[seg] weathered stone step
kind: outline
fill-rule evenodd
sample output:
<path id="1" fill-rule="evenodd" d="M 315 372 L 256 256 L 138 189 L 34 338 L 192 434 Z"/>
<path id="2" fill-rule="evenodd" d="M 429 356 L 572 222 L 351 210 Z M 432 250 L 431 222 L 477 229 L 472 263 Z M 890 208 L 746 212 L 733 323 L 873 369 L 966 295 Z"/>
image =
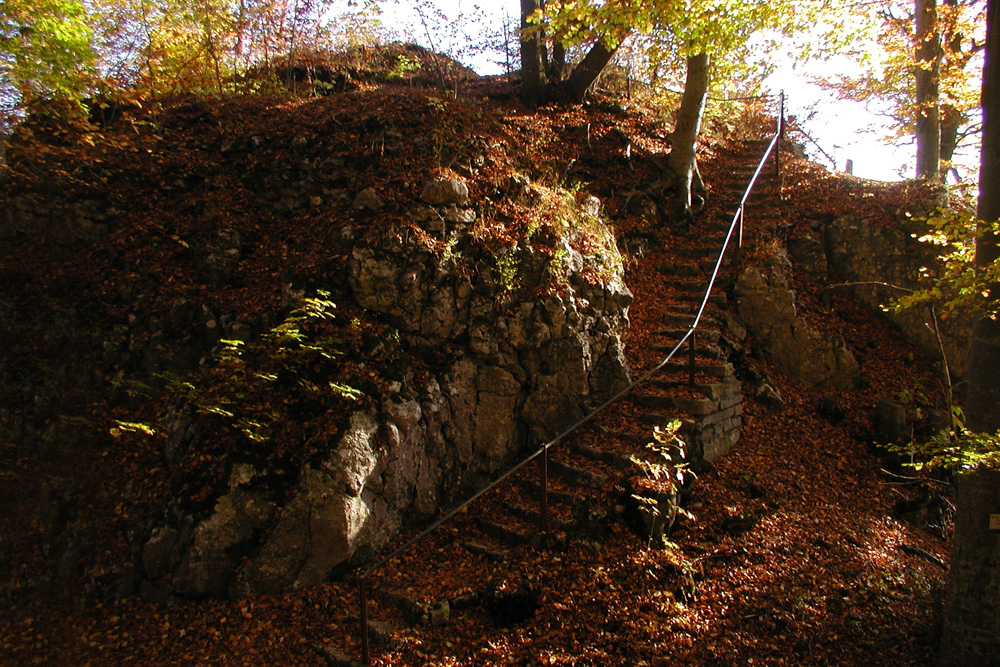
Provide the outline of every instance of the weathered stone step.
<path id="1" fill-rule="evenodd" d="M 473 554 L 495 562 L 505 562 L 508 558 L 508 552 L 500 549 L 495 549 L 483 543 L 474 541 L 463 542 L 464 548 Z"/>
<path id="2" fill-rule="evenodd" d="M 334 646 L 323 644 L 311 644 L 310 647 L 325 663 L 329 667 L 363 667 L 361 662 L 356 660 L 346 652 Z M 370 633 L 369 637 L 370 641 L 372 637 Z M 370 620 L 369 627 L 372 625 Z"/>
<path id="3" fill-rule="evenodd" d="M 708 221 L 705 225 L 706 230 L 710 232 L 717 232 L 722 234 L 719 241 L 719 246 L 721 247 L 722 242 L 731 225 L 735 213 L 719 215 L 715 220 Z"/>
<path id="4" fill-rule="evenodd" d="M 479 528 L 487 535 L 503 543 L 519 545 L 527 545 L 534 544 L 538 538 L 537 532 L 525 532 L 518 528 L 510 525 L 489 519 L 479 517 L 476 521 Z"/>
<path id="5" fill-rule="evenodd" d="M 650 380 L 650 384 L 664 391 L 668 391 L 681 388 L 697 391 L 707 398 L 717 400 L 724 396 L 727 388 L 727 382 L 707 382 L 697 383 L 693 386 L 689 384 L 688 379 L 654 379 Z"/>
<path id="6" fill-rule="evenodd" d="M 665 276 L 699 278 L 704 278 L 704 272 L 699 262 L 691 261 L 674 261 L 661 264 L 657 267 L 657 271 Z"/>
<path id="7" fill-rule="evenodd" d="M 608 476 L 578 468 L 550 457 L 548 461 L 548 469 L 551 474 L 556 474 L 568 484 L 572 486 L 585 487 L 595 489 L 601 489 L 608 481 Z"/>
<path id="8" fill-rule="evenodd" d="M 626 469 L 630 464 L 630 459 L 625 455 L 620 453 L 591 446 L 576 442 L 569 445 L 574 452 L 593 460 L 602 462 L 611 466 L 617 469 Z M 609 437 L 613 437 L 621 441 L 630 441 L 634 438 L 628 434 L 620 433 L 608 433 Z"/>
<path id="9" fill-rule="evenodd" d="M 550 485 L 547 489 L 547 494 L 548 502 L 554 502 L 566 505 L 575 508 L 583 501 L 584 497 L 580 494 L 564 491 L 554 488 Z M 536 476 L 529 479 L 519 479 L 518 482 L 527 492 L 534 494 L 534 497 L 540 497 L 541 487 L 539 482 Z"/>
<path id="10" fill-rule="evenodd" d="M 674 247 L 675 254 L 680 257 L 684 257 L 702 260 L 700 259 L 712 258 L 714 266 L 714 260 L 717 259 L 720 248 L 716 245 L 695 245 L 691 246 Z"/>
<path id="11" fill-rule="evenodd" d="M 704 292 L 675 292 L 669 296 L 671 299 L 682 302 L 693 302 L 699 304 L 704 300 Z M 723 292 L 713 291 L 708 298 L 708 303 L 714 305 L 725 308 L 728 304 L 728 297 Z"/>
<path id="12" fill-rule="evenodd" d="M 529 507 L 513 502 L 508 502 L 504 504 L 507 511 L 525 521 L 537 526 L 541 524 L 541 515 L 540 506 Z M 553 512 L 549 511 L 546 517 L 546 521 L 550 528 L 554 527 L 559 530 L 568 530 L 572 528 L 573 522 L 564 519 Z"/>
<path id="13" fill-rule="evenodd" d="M 687 309 L 691 312 L 685 312 L 675 308 L 674 312 L 665 313 L 662 319 L 664 324 L 669 327 L 690 327 L 694 319 L 695 314 L 695 310 Z M 719 322 L 711 316 L 703 315 L 699 322 L 698 332 L 700 333 L 704 328 L 709 329 L 719 329 Z"/>
<path id="14" fill-rule="evenodd" d="M 451 608 L 451 600 L 447 599 L 427 602 L 419 601 L 405 592 L 392 590 L 383 590 L 378 594 L 382 600 L 402 612 L 410 623 L 434 627 L 443 625 L 450 620 Z M 371 629 L 371 621 L 368 628 Z"/>
<path id="15" fill-rule="evenodd" d="M 732 377 L 734 373 L 733 365 L 730 363 L 701 363 L 696 360 L 695 369 L 696 374 L 701 374 L 722 379 Z M 672 373 L 689 372 L 688 363 L 687 359 L 678 359 L 676 356 L 663 367 L 662 372 L 667 373 Z"/>
<path id="16" fill-rule="evenodd" d="M 721 414 L 726 418 L 739 413 L 742 401 L 737 388 L 735 396 L 722 396 L 717 399 L 705 397 L 693 397 L 671 396 L 663 394 L 643 393 L 636 394 L 636 400 L 638 404 L 657 410 L 677 410 L 698 418 L 707 418 L 711 421 L 711 417 Z"/>
<path id="17" fill-rule="evenodd" d="M 698 343 L 704 342 L 717 345 L 721 338 L 721 330 L 701 325 L 696 332 L 696 339 Z M 679 340 L 685 336 L 690 329 L 681 327 L 658 330 L 655 335 L 660 338 L 668 340 Z"/>
<path id="18" fill-rule="evenodd" d="M 725 353 L 720 347 L 710 344 L 701 344 L 696 341 L 695 348 L 696 359 L 723 360 L 727 358 Z M 676 347 L 672 345 L 653 345 L 649 348 L 665 355 L 668 354 Z M 677 356 L 683 355 L 687 360 L 691 349 L 686 341 L 677 352 Z"/>

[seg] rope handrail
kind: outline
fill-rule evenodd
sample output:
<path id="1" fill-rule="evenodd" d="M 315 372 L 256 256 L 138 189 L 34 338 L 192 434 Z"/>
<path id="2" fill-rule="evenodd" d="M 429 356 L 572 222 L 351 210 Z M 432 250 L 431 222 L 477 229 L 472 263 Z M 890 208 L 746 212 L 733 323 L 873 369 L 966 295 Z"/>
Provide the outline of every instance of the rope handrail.
<path id="1" fill-rule="evenodd" d="M 691 361 L 691 384 L 694 384 L 694 359 L 696 330 L 707 307 L 733 235 L 738 232 L 738 238 L 734 262 L 739 263 L 743 232 L 743 214 L 747 200 L 762 171 L 767 160 L 773 152 L 776 160 L 776 170 L 780 168 L 778 158 L 780 148 L 779 143 L 784 131 L 784 113 L 785 95 L 783 90 L 780 95 L 781 108 L 775 133 L 757 166 L 730 224 L 701 302 L 692 323 L 680 339 L 660 362 L 554 437 L 454 508 L 444 514 L 411 538 L 364 570 L 358 578 L 360 604 L 361 610 L 360 616 L 363 664 L 370 665 L 367 608 L 367 581 L 368 577 L 429 534 L 464 510 L 475 501 L 498 486 L 540 456 L 547 461 L 548 450 L 589 422 L 609 406 L 619 401 L 662 369 L 677 353 L 686 342 L 690 341 Z M 543 481 L 542 492 L 542 521 L 544 526 L 545 516 L 545 486 Z"/>

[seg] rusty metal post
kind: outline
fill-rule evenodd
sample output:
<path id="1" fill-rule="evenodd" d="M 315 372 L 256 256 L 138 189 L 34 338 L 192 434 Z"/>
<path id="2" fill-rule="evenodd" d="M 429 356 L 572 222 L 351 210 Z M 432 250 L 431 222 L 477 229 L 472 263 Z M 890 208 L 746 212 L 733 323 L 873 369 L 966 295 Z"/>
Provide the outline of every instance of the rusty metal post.
<path id="1" fill-rule="evenodd" d="M 696 359 L 695 361 L 696 353 L 696 330 L 692 330 L 689 342 L 689 385 L 694 388 L 695 384 L 695 367 Z"/>
<path id="2" fill-rule="evenodd" d="M 369 631 L 367 601 L 367 581 L 366 576 L 362 576 L 359 581 L 360 611 L 361 640 L 362 646 L 362 664 L 368 667 L 371 665 L 369 642 Z"/>
<path id="3" fill-rule="evenodd" d="M 544 533 L 547 529 L 547 523 L 548 505 L 547 501 L 548 457 L 548 447 L 544 447 L 539 461 L 540 471 L 541 488 L 540 509 L 540 530 Z"/>
<path id="4" fill-rule="evenodd" d="M 741 258 L 744 230 L 744 218 L 745 208 L 741 206 L 738 212 L 737 241 L 735 251 L 734 266 L 738 266 Z"/>
<path id="5" fill-rule="evenodd" d="M 784 124 L 785 110 L 785 93 L 781 90 L 780 97 L 780 108 L 777 123 L 776 134 L 778 138 L 775 144 L 775 176 L 780 178 L 780 155 L 781 145 L 785 132 Z"/>

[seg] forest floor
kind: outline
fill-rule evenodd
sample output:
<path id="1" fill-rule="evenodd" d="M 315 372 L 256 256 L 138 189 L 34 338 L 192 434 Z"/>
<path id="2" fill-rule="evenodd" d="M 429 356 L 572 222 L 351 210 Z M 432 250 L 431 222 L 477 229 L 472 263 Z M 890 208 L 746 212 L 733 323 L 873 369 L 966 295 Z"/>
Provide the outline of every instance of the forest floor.
<path id="1" fill-rule="evenodd" d="M 375 665 L 859 665 L 934 665 L 943 607 L 950 526 L 913 525 L 894 516 L 895 505 L 938 487 L 888 474 L 870 444 L 871 414 L 878 401 L 923 387 L 932 397 L 938 393 L 930 362 L 875 314 L 840 296 L 822 301 L 818 285 L 802 278 L 796 286 L 805 314 L 837 328 L 862 365 L 862 388 L 838 392 L 806 387 L 784 377 L 761 358 L 747 361 L 774 381 L 787 405 L 779 413 L 745 397 L 741 442 L 696 479 L 686 508 L 694 517 L 678 522 L 666 545 L 651 545 L 619 525 L 600 543 L 570 540 L 558 551 L 520 546 L 512 559 L 518 580 L 538 590 L 538 610 L 512 627 L 495 627 L 482 609 L 456 613 L 444 626 L 403 629 L 393 646 L 373 648 Z M 279 596 L 258 596 L 235 601 L 209 600 L 162 606 L 131 598 L 104 605 L 26 604 L 4 610 L 0 617 L 0 665 L 328 665 L 327 645 L 359 657 L 357 584 L 349 573 L 344 579 Z M 791 165 L 786 188 L 801 187 L 813 194 L 808 203 L 841 213 L 869 215 L 874 198 L 885 209 L 899 194 L 891 187 L 830 175 L 799 160 Z M 455 542 L 466 516 L 419 544 L 384 577 L 420 572 L 431 585 L 451 586 L 464 572 Z M 657 267 L 665 247 L 629 261 L 627 283 L 635 296 L 630 337 L 637 351 L 656 327 Z M 588 124 L 587 142 L 611 135 L 610 128 L 624 126 L 634 137 L 644 134 L 647 121 L 624 115 L 550 110 L 534 114 L 514 113 L 526 134 L 534 126 L 543 137 L 572 122 Z M 712 149 L 703 158 L 707 181 L 728 172 L 721 151 Z M 637 376 L 648 362 L 639 351 L 629 353 Z M 593 187 L 613 193 L 616 185 L 609 179 Z M 842 414 L 832 416 L 827 408 L 832 401 Z M 856 197 L 859 188 L 874 193 L 871 197 Z M 408 174 L 383 176 L 410 180 Z M 383 612 L 373 601 L 373 616 Z"/>

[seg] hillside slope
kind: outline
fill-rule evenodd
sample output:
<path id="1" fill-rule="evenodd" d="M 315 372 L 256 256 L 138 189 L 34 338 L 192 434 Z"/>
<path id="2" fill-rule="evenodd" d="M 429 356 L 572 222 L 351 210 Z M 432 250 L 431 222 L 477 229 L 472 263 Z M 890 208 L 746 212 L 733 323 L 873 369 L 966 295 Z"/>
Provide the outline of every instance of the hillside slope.
<path id="1" fill-rule="evenodd" d="M 461 178 L 479 205 L 474 236 L 483 255 L 534 243 L 555 255 L 567 215 L 558 205 L 532 216 L 522 202 L 555 191 L 597 196 L 625 255 L 626 282 L 633 294 L 626 351 L 634 377 L 660 360 L 653 340 L 663 327 L 669 282 L 662 269 L 707 233 L 708 221 L 731 214 L 721 194 L 733 168 L 733 154 L 720 139 L 701 156 L 705 178 L 715 193 L 695 230 L 678 230 L 661 218 L 662 174 L 648 154 L 664 153 L 669 141 L 662 126 L 642 111 L 608 99 L 588 107 L 526 112 L 499 82 L 481 82 L 462 99 L 413 88 L 368 87 L 315 100 L 237 99 L 180 101 L 152 114 L 134 109 L 101 129 L 30 125 L 11 147 L 11 166 L 0 175 L 9 205 L 0 236 L 0 304 L 4 308 L 0 524 L 6 600 L 12 606 L 0 631 L 5 665 L 44 661 L 121 663 L 320 664 L 334 659 L 324 646 L 358 651 L 353 581 L 335 581 L 279 596 L 253 595 L 235 602 L 205 600 L 164 607 L 137 600 L 149 528 L 173 501 L 210 506 L 229 478 L 217 464 L 242 436 L 212 413 L 199 420 L 202 450 L 179 465 L 166 455 L 164 441 L 141 432 L 164 421 L 189 378 L 153 375 L 164 363 L 211 381 L 220 339 L 272 331 L 306 294 L 328 293 L 339 311 L 318 333 L 334 338 L 346 353 L 321 369 L 326 379 L 376 397 L 392 388 L 403 360 L 418 378 L 454 351 L 392 347 L 392 326 L 350 300 L 348 249 L 357 241 L 412 236 L 418 247 L 440 255 L 457 250 L 409 217 L 428 177 Z M 459 547 L 455 535 L 476 530 L 464 515 L 386 569 L 380 586 L 426 600 L 485 576 L 497 590 L 524 585 L 537 593 L 538 612 L 510 628 L 496 627 L 481 605 L 455 615 L 443 626 L 409 628 L 398 609 L 377 610 L 399 628 L 393 645 L 376 651 L 379 664 L 749 664 L 931 664 L 944 570 L 934 561 L 947 551 L 947 531 L 915 527 L 892 516 L 893 506 L 918 492 L 883 474 L 870 447 L 870 415 L 878 401 L 922 388 L 930 404 L 940 400 L 929 364 L 878 318 L 807 272 L 793 271 L 798 314 L 817 329 L 837 334 L 858 361 L 860 384 L 850 389 L 811 388 L 785 377 L 749 337 L 738 342 L 738 373 L 749 387 L 765 376 L 786 404 L 779 412 L 744 390 L 742 440 L 730 453 L 701 471 L 687 504 L 695 518 L 676 527 L 670 548 L 654 548 L 614 520 L 596 536 L 508 546 L 502 567 Z M 884 186 L 830 174 L 793 160 L 782 179 L 768 184 L 768 216 L 749 214 L 747 265 L 767 260 L 806 224 L 847 214 L 884 226 L 899 225 L 896 214 L 930 197 L 909 185 Z M 289 389 L 295 405 L 280 407 L 281 394 L 260 397 L 262 414 L 282 409 L 262 459 L 273 466 L 275 485 L 317 453 L 317 435 L 336 431 L 351 394 L 342 391 L 318 406 Z M 641 423 L 634 403 L 618 403 L 592 438 L 610 440 Z M 603 253 L 600 233 L 583 231 L 574 250 Z M 393 194 L 374 206 L 357 200 L 364 191 Z M 52 549 L 69 526 L 79 543 Z M 198 400 L 218 408 L 220 396 L 205 388 Z M 586 279 L 598 286 L 610 276 L 595 269 Z M 640 453 L 642 441 L 607 444 Z M 81 605 L 74 613 L 52 601 Z"/>

